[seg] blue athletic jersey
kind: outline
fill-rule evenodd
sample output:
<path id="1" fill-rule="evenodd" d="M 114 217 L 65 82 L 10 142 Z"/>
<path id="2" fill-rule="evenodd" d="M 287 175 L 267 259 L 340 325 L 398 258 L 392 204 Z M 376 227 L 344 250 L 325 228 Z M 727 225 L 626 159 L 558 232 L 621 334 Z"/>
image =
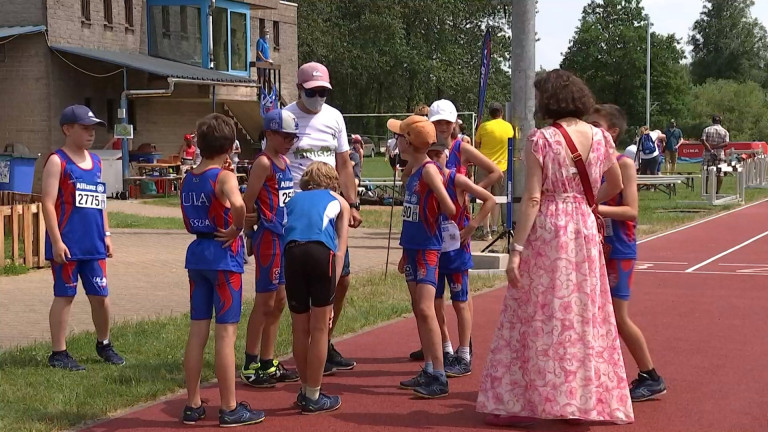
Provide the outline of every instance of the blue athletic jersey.
<path id="1" fill-rule="evenodd" d="M 462 159 L 461 152 L 462 142 L 461 138 L 457 138 L 451 145 L 446 163 L 446 167 L 449 169 L 456 170 L 459 174 L 466 175 L 467 171 L 466 167 L 462 163 Z"/>
<path id="2" fill-rule="evenodd" d="M 188 171 L 182 183 L 181 190 L 181 207 L 185 226 L 188 232 L 199 236 L 189 246 L 187 250 L 185 268 L 196 270 L 222 270 L 243 273 L 243 245 L 242 238 L 238 237 L 229 248 L 223 248 L 223 243 L 213 238 L 213 234 L 219 229 L 226 230 L 232 225 L 232 219 L 229 207 L 222 202 L 216 195 L 216 184 L 223 169 L 212 167 L 196 175 L 193 171 Z"/>
<path id="3" fill-rule="evenodd" d="M 423 179 L 423 169 L 430 164 L 441 170 L 434 162 L 428 161 L 414 171 L 407 181 L 402 215 L 403 221 L 400 240 L 400 245 L 404 248 L 419 250 L 440 250 L 442 246 L 442 237 L 440 227 L 440 219 L 439 204 L 436 196 Z"/>
<path id="4" fill-rule="evenodd" d="M 623 221 L 611 219 L 606 219 L 606 233 L 605 240 L 611 247 L 610 259 L 636 259 L 637 255 L 636 238 L 635 230 L 637 225 L 636 221 Z M 620 193 L 603 204 L 611 206 L 623 206 L 623 198 L 622 193 Z M 618 155 L 617 160 L 618 161 L 625 157 L 624 155 Z"/>
<path id="5" fill-rule="evenodd" d="M 106 251 L 104 221 L 104 210 L 106 206 L 106 188 L 101 179 L 101 160 L 97 155 L 87 152 L 93 164 L 90 169 L 84 169 L 77 165 L 61 148 L 52 153 L 57 155 L 61 162 L 61 172 L 58 191 L 55 204 L 56 218 L 61 237 L 71 256 L 70 261 L 104 259 L 107 255 Z M 53 260 L 53 249 L 49 235 L 46 232 L 45 243 L 45 254 L 46 260 Z"/>
<path id="6" fill-rule="evenodd" d="M 292 241 L 317 241 L 322 242 L 331 250 L 336 252 L 338 247 L 336 231 L 336 220 L 341 211 L 341 204 L 337 198 L 333 196 L 329 190 L 323 189 L 297 192 L 286 205 L 288 222 L 285 227 L 284 244 L 288 244 Z"/>
<path id="7" fill-rule="evenodd" d="M 456 170 L 451 170 L 445 180 L 445 186 L 454 206 L 457 210 L 456 214 L 451 218 L 441 213 L 441 224 L 443 236 L 443 247 L 450 241 L 445 236 L 456 236 L 466 227 L 470 220 L 469 212 L 464 203 L 459 201 L 458 194 L 455 182 L 457 174 Z M 472 256 L 470 241 L 468 241 L 457 249 L 446 251 L 444 249 L 440 256 L 439 267 L 440 271 L 450 273 L 468 270 L 473 267 Z M 457 229 L 457 232 L 452 232 Z"/>
<path id="8" fill-rule="evenodd" d="M 271 157 L 265 153 L 261 153 L 258 157 L 265 157 L 270 161 L 271 171 L 267 177 L 259 193 L 255 204 L 259 217 L 259 228 L 265 228 L 283 236 L 286 220 L 286 214 L 285 207 L 288 201 L 294 195 L 293 179 L 287 158 L 280 156 L 286 167 L 281 169 Z"/>

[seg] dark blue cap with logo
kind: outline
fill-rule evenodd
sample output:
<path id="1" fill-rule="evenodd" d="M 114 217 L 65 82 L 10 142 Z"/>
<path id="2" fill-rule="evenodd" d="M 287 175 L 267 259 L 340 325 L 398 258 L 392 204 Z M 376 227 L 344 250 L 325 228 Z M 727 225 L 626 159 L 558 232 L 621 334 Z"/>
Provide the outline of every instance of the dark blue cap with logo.
<path id="1" fill-rule="evenodd" d="M 105 122 L 97 118 L 88 107 L 81 105 L 72 105 L 63 110 L 60 117 L 60 126 L 68 124 L 97 125 L 106 126 Z"/>

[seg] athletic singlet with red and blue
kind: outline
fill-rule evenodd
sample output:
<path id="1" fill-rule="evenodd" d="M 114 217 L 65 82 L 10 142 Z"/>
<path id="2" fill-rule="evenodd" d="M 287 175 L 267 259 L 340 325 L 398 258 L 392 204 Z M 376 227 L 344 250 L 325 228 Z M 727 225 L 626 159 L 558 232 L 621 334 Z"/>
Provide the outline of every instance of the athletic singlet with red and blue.
<path id="1" fill-rule="evenodd" d="M 611 247 L 611 252 L 610 259 L 637 259 L 636 232 L 636 221 L 623 221 L 610 219 L 610 223 L 606 223 L 606 233 L 605 240 Z M 609 206 L 619 206 L 623 205 L 623 197 L 621 192 L 614 197 L 603 203 Z M 618 155 L 617 162 L 627 157 L 623 155 Z"/>
<path id="2" fill-rule="evenodd" d="M 403 206 L 403 224 L 401 232 L 400 245 L 404 248 L 420 250 L 440 250 L 442 246 L 442 237 L 440 229 L 440 219 L 439 204 L 436 196 L 423 178 L 423 172 L 426 166 L 431 165 L 440 170 L 439 166 L 434 161 L 427 161 L 414 171 L 407 181 Z"/>
<path id="3" fill-rule="evenodd" d="M 265 228 L 279 235 L 283 235 L 287 217 L 285 206 L 288 201 L 294 194 L 294 184 L 293 179 L 289 165 L 288 159 L 281 155 L 280 157 L 285 164 L 285 168 L 280 168 L 277 164 L 270 156 L 265 153 L 261 153 L 258 157 L 265 157 L 270 161 L 271 167 L 271 172 L 266 178 L 257 198 L 256 207 L 259 217 L 259 229 Z"/>
<path id="4" fill-rule="evenodd" d="M 102 168 L 101 159 L 95 154 L 88 152 L 93 166 L 89 169 L 84 169 L 77 165 L 61 148 L 50 155 L 57 155 L 61 162 L 61 172 L 58 191 L 55 203 L 56 217 L 61 237 L 71 256 L 70 261 L 106 259 L 106 251 L 104 221 L 103 212 L 106 205 L 106 189 L 101 177 Z M 53 251 L 50 236 L 46 232 L 45 243 L 45 254 L 46 260 L 53 260 Z"/>
<path id="5" fill-rule="evenodd" d="M 468 239 L 465 244 L 456 249 L 449 251 L 443 251 L 440 256 L 439 266 L 439 270 L 444 273 L 450 273 L 461 272 L 473 268 L 473 264 L 470 241 Z M 448 194 L 457 210 L 456 214 L 452 218 L 441 213 L 441 222 L 444 228 L 442 232 L 446 233 L 445 224 L 448 221 L 452 221 L 460 231 L 466 227 L 470 220 L 470 215 L 466 206 L 459 201 L 455 183 L 457 174 L 456 170 L 450 170 L 444 182 Z M 448 240 L 443 237 L 444 245 Z M 452 233 L 456 235 L 459 233 Z"/>
<path id="6" fill-rule="evenodd" d="M 219 229 L 227 230 L 231 225 L 232 221 L 230 210 L 217 196 L 215 192 L 218 179 L 223 170 L 214 167 L 197 174 L 192 171 L 188 171 L 182 183 L 181 192 L 181 207 L 185 226 L 188 232 L 198 236 L 187 248 L 185 268 L 197 270 L 222 270 L 243 273 L 243 242 L 241 237 L 237 237 L 230 247 L 222 248 L 223 243 L 214 238 L 214 234 Z"/>
<path id="7" fill-rule="evenodd" d="M 467 171 L 466 167 L 462 165 L 462 161 L 461 152 L 462 142 L 461 138 L 457 138 L 451 145 L 446 163 L 446 168 L 456 170 L 459 174 L 466 175 Z"/>

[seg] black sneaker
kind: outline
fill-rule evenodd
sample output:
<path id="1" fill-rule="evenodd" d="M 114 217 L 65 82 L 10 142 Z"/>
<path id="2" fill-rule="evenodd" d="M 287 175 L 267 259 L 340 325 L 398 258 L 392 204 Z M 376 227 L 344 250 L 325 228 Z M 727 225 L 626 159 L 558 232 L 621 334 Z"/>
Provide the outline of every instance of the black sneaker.
<path id="1" fill-rule="evenodd" d="M 233 427 L 254 424 L 262 422 L 265 418 L 265 412 L 252 409 L 247 402 L 240 402 L 236 407 L 236 408 L 230 411 L 219 410 L 219 427 Z"/>
<path id="2" fill-rule="evenodd" d="M 413 391 L 418 397 L 431 399 L 443 397 L 447 395 L 449 391 L 449 389 L 447 378 L 439 377 L 435 373 L 424 372 L 424 381 L 420 387 L 413 389 Z"/>
<path id="3" fill-rule="evenodd" d="M 321 392 L 317 400 L 312 400 L 305 395 L 303 395 L 303 402 L 301 405 L 301 413 L 307 415 L 318 414 L 337 410 L 341 405 L 341 398 L 338 396 L 333 396 L 325 394 Z"/>
<path id="4" fill-rule="evenodd" d="M 648 376 L 642 373 L 638 373 L 638 378 L 632 381 L 630 388 L 630 394 L 632 402 L 637 402 L 649 400 L 666 393 L 667 389 L 663 378 L 659 376 L 657 380 L 653 380 Z"/>
<path id="5" fill-rule="evenodd" d="M 272 378 L 268 372 L 260 369 L 260 363 L 251 363 L 247 370 L 245 368 L 241 370 L 241 378 L 244 383 L 256 388 L 271 388 L 276 386 L 277 382 L 276 380 Z"/>
<path id="6" fill-rule="evenodd" d="M 326 361 L 324 368 L 323 375 L 325 376 L 332 375 L 335 373 L 336 369 L 333 365 L 327 362 Z"/>
<path id="7" fill-rule="evenodd" d="M 296 370 L 291 370 L 284 367 L 284 365 L 276 360 L 273 360 L 273 367 L 265 371 L 268 373 L 270 378 L 278 383 L 289 382 L 295 382 L 299 380 L 299 376 Z"/>
<path id="8" fill-rule="evenodd" d="M 68 352 L 69 351 L 64 350 L 64 351 L 55 353 L 51 353 L 48 359 L 48 363 L 50 367 L 72 371 L 85 371 L 86 368 L 78 363 Z"/>
<path id="9" fill-rule="evenodd" d="M 302 408 L 304 404 L 305 396 L 303 389 L 300 389 L 297 395 L 296 399 L 295 404 L 298 408 Z"/>
<path id="10" fill-rule="evenodd" d="M 346 359 L 335 349 L 334 345 L 329 343 L 329 347 L 328 352 L 326 363 L 331 365 L 335 371 L 351 370 L 356 366 L 356 362 Z"/>
<path id="11" fill-rule="evenodd" d="M 184 409 L 182 418 L 182 422 L 189 425 L 196 424 L 196 422 L 205 418 L 206 414 L 205 409 L 201 403 L 201 406 L 196 408 L 187 405 Z"/>
<path id="12" fill-rule="evenodd" d="M 470 358 L 473 354 L 473 349 L 472 340 L 470 337 L 469 344 L 469 348 Z"/>
<path id="13" fill-rule="evenodd" d="M 471 374 L 471 362 L 457 355 L 453 357 L 451 363 L 445 367 L 446 377 L 460 377 L 465 376 Z"/>
<path id="14" fill-rule="evenodd" d="M 426 372 L 422 369 L 416 376 L 407 380 L 401 381 L 399 386 L 401 389 L 412 390 L 416 388 L 420 387 L 424 384 L 425 380 L 425 374 Z"/>
<path id="15" fill-rule="evenodd" d="M 97 342 L 96 349 L 98 356 L 104 360 L 107 363 L 114 365 L 125 365 L 125 360 L 115 351 L 113 346 L 110 342 L 106 344 L 101 344 Z"/>
<path id="16" fill-rule="evenodd" d="M 444 368 L 448 368 L 448 367 L 453 365 L 458 357 L 458 355 L 454 353 L 443 352 L 443 362 Z"/>
<path id="17" fill-rule="evenodd" d="M 424 354 L 422 348 L 418 350 L 410 353 L 409 358 L 413 361 L 424 361 Z"/>

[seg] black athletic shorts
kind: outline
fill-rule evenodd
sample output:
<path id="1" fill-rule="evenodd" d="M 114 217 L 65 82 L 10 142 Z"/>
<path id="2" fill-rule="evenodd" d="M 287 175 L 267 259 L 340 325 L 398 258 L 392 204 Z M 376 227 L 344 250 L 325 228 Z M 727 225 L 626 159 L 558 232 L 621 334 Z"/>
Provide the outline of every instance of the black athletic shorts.
<path id="1" fill-rule="evenodd" d="M 324 307 L 332 305 L 334 301 L 336 286 L 336 275 L 335 254 L 323 242 L 307 242 L 293 241 L 286 245 L 284 255 L 285 286 L 288 308 L 292 313 L 301 314 L 309 312 L 311 307 Z"/>

